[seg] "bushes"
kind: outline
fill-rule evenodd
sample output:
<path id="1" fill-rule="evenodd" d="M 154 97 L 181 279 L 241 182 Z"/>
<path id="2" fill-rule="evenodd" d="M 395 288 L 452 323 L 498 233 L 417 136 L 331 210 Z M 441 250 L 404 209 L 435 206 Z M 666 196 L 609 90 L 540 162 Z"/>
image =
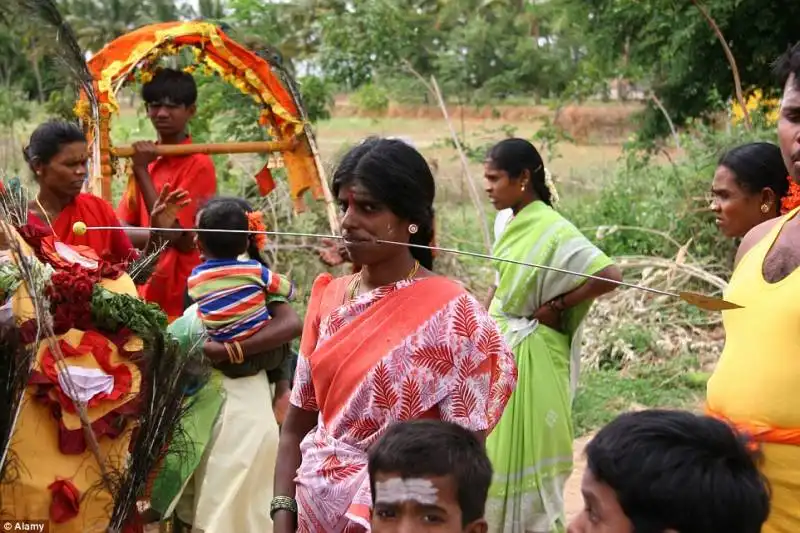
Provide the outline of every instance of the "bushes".
<path id="1" fill-rule="evenodd" d="M 386 112 L 389 106 L 389 98 L 387 92 L 380 86 L 371 83 L 361 86 L 352 96 L 352 101 L 358 107 L 359 111 L 371 114 L 382 114 Z"/>
<path id="2" fill-rule="evenodd" d="M 334 105 L 334 100 L 331 87 L 321 78 L 309 75 L 299 79 L 298 84 L 300 88 L 303 104 L 309 120 L 314 123 L 320 120 L 326 120 L 330 118 L 332 109 Z"/>
<path id="3" fill-rule="evenodd" d="M 627 159 L 619 168 L 611 181 L 594 200 L 588 202 L 583 198 L 578 202 L 567 199 L 563 208 L 566 215 L 611 256 L 636 255 L 674 257 L 680 247 L 691 241 L 688 252 L 707 263 L 725 265 L 729 273 L 736 242 L 723 236 L 715 226 L 709 207 L 709 193 L 714 171 L 720 155 L 731 147 L 754 140 L 775 141 L 775 129 L 759 129 L 749 132 L 737 126 L 726 132 L 718 132 L 699 125 L 689 134 L 683 134 L 681 141 L 685 153 L 672 161 L 658 164 L 652 157 L 629 151 Z"/>

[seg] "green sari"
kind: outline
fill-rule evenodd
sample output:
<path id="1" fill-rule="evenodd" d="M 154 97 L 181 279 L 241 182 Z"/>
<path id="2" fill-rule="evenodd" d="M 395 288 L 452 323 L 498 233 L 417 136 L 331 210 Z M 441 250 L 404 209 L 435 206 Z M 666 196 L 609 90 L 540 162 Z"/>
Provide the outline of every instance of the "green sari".
<path id="1" fill-rule="evenodd" d="M 577 288 L 587 280 L 581 277 L 506 263 L 498 263 L 499 282 L 490 310 L 515 355 L 518 371 L 518 383 L 499 423 L 487 439 L 487 451 L 494 467 L 494 477 L 490 488 L 486 514 L 492 532 L 518 533 L 529 532 L 564 532 L 563 498 L 564 486 L 571 473 L 573 432 L 571 405 L 577 382 L 580 359 L 581 325 L 593 302 L 585 302 L 564 312 L 563 333 L 528 319 L 545 303 Z M 498 257 L 562 268 L 589 274 L 596 273 L 612 264 L 611 260 L 556 211 L 539 200 L 522 209 L 509 223 L 495 243 L 494 254 Z"/>

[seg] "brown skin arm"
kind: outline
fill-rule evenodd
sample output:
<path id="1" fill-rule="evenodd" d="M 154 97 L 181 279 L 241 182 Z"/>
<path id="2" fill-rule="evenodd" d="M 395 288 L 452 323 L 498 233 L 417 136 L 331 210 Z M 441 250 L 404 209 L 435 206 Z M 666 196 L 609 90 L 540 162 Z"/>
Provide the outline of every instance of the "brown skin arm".
<path id="1" fill-rule="evenodd" d="M 296 493 L 294 479 L 302 459 L 300 448 L 300 444 L 304 437 L 317 425 L 319 414 L 318 412 L 304 410 L 290 404 L 284 423 L 281 428 L 277 459 L 275 469 L 273 495 L 278 496 L 285 496 L 294 498 Z M 290 511 L 277 511 L 274 516 L 273 529 L 274 533 L 293 533 L 296 529 L 296 517 Z"/>
<path id="2" fill-rule="evenodd" d="M 738 265 L 743 256 L 754 246 L 759 242 L 780 222 L 781 218 L 773 218 L 758 225 L 751 229 L 743 238 L 738 248 L 734 264 L 734 269 Z"/>
<path id="3" fill-rule="evenodd" d="M 151 222 L 152 226 L 157 228 L 166 227 L 171 227 L 175 222 L 178 211 L 184 207 L 189 203 L 188 193 L 179 188 L 173 192 L 168 184 L 163 187 L 158 197 L 151 212 Z M 146 238 L 143 246 L 145 255 L 154 252 L 164 241 L 163 235 L 155 231 L 145 231 Z"/>
<path id="4" fill-rule="evenodd" d="M 144 200 L 145 206 L 148 212 L 152 212 L 154 206 L 159 196 L 147 166 L 156 159 L 155 144 L 151 142 L 137 142 L 132 145 L 136 152 L 132 159 L 134 177 Z M 185 253 L 194 249 L 194 239 L 192 233 L 188 231 L 182 232 L 169 232 L 164 234 L 162 238 L 179 251 Z M 135 247 L 140 245 L 142 237 L 134 230 L 129 230 L 128 234 Z M 172 224 L 172 228 L 182 228 L 177 220 Z"/>
<path id="5" fill-rule="evenodd" d="M 268 309 L 272 317 L 267 326 L 263 327 L 250 337 L 240 342 L 245 357 L 253 357 L 272 350 L 297 338 L 302 332 L 302 322 L 299 316 L 289 304 L 281 302 L 273 302 L 268 305 Z M 220 362 L 228 360 L 229 356 L 224 344 L 210 340 L 205 342 L 204 353 L 212 362 Z M 282 361 L 278 361 L 272 366 L 277 367 Z"/>
<path id="6" fill-rule="evenodd" d="M 617 285 L 613 282 L 622 282 L 622 273 L 618 266 L 611 265 L 593 275 L 604 278 L 612 281 L 602 281 L 595 279 L 589 279 L 578 288 L 564 295 L 564 303 L 566 308 L 571 308 L 587 300 L 593 300 L 616 289 Z"/>
<path id="7" fill-rule="evenodd" d="M 594 274 L 596 276 L 605 278 L 612 281 L 604 281 L 593 279 L 589 279 L 579 287 L 572 291 L 563 295 L 558 298 L 563 298 L 563 303 L 565 310 L 574 307 L 587 300 L 593 300 L 601 296 L 614 290 L 617 286 L 613 281 L 622 281 L 622 273 L 618 266 L 612 265 Z M 545 302 L 536 312 L 532 317 L 548 327 L 557 331 L 561 331 L 561 314 Z"/>

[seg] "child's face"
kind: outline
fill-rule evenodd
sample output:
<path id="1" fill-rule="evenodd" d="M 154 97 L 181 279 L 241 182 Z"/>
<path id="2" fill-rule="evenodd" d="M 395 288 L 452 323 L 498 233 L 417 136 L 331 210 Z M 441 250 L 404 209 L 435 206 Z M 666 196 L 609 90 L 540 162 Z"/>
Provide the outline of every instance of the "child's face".
<path id="1" fill-rule="evenodd" d="M 160 137 L 172 137 L 184 133 L 188 122 L 194 115 L 196 108 L 194 104 L 189 106 L 175 103 L 168 99 L 163 101 L 151 102 L 146 105 L 148 115 L 153 125 Z"/>
<path id="2" fill-rule="evenodd" d="M 399 474 L 376 472 L 374 478 L 375 491 L 371 522 L 371 528 L 374 533 L 423 533 L 427 532 L 478 533 L 486 533 L 488 527 L 482 518 L 462 527 L 462 513 L 458 500 L 456 483 L 452 476 L 413 478 L 402 478 Z"/>
<path id="3" fill-rule="evenodd" d="M 633 533 L 633 526 L 621 508 L 615 492 L 610 486 L 596 479 L 591 470 L 587 468 L 584 473 L 582 480 L 581 489 L 584 501 L 584 509 L 569 525 L 567 533 Z"/>

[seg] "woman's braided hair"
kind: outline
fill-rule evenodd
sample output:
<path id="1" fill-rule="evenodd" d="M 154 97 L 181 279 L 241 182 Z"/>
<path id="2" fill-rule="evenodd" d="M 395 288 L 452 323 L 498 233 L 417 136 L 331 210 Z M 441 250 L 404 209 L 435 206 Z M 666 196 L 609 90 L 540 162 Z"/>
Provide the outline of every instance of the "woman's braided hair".
<path id="1" fill-rule="evenodd" d="M 529 170 L 531 187 L 541 201 L 550 206 L 554 205 L 558 199 L 552 179 L 545 168 L 541 156 L 533 145 L 529 141 L 519 138 L 510 138 L 499 142 L 492 147 L 487 156 L 487 160 L 497 169 L 507 172 L 511 179 L 518 180 L 525 169 Z"/>

